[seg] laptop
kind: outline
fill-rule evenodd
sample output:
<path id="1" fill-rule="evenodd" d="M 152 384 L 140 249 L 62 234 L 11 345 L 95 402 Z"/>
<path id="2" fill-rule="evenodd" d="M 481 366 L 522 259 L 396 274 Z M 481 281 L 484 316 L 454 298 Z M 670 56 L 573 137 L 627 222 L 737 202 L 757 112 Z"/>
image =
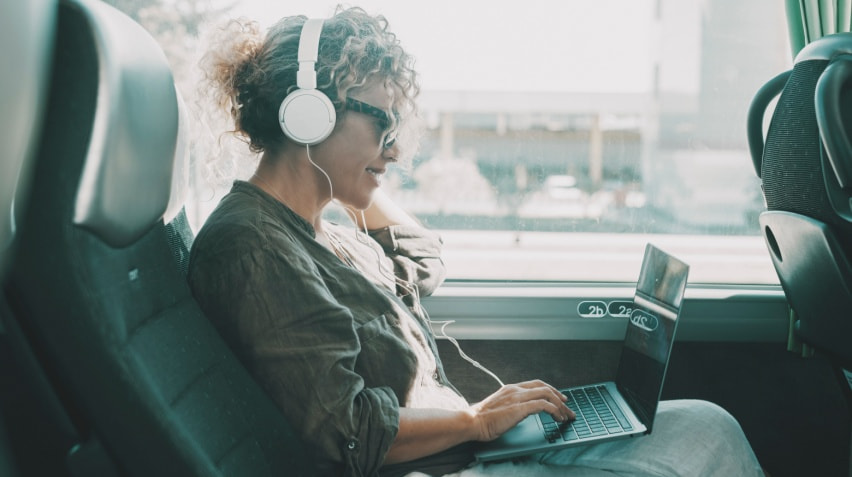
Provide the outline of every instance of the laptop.
<path id="1" fill-rule="evenodd" d="M 482 462 L 507 459 L 574 446 L 586 445 L 644 435 L 651 432 L 677 327 L 689 270 L 688 265 L 649 243 L 646 248 L 629 318 L 616 379 L 612 381 L 560 390 L 569 398 L 567 404 L 578 417 L 573 423 L 559 424 L 548 414 L 543 412 L 529 416 L 496 440 L 478 445 L 475 451 L 475 459 Z"/>

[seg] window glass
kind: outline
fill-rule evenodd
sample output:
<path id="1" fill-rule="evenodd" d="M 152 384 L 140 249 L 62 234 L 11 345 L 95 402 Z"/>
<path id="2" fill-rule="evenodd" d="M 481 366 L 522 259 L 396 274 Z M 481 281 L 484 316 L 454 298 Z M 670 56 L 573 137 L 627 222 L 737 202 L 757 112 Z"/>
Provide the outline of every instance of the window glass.
<path id="1" fill-rule="evenodd" d="M 764 203 L 747 148 L 744 118 L 756 89 L 791 65 L 783 3 L 772 0 L 529 0 L 511 4 L 482 0 L 365 0 L 357 4 L 372 13 L 383 13 L 407 50 L 415 56 L 422 87 L 420 103 L 426 128 L 421 147 L 409 168 L 399 168 L 385 182 L 385 190 L 431 228 L 440 230 L 445 242 L 445 259 L 451 279 L 495 280 L 636 281 L 645 242 L 651 241 L 691 264 L 691 282 L 751 284 L 778 283 L 756 221 Z M 302 13 L 315 17 L 329 16 L 336 3 L 316 0 L 214 2 L 210 1 L 116 0 L 119 7 L 132 12 L 163 42 L 185 96 L 196 105 L 192 85 L 198 79 L 193 54 L 204 49 L 203 30 L 226 17 L 245 15 L 265 26 L 283 16 Z M 209 181 L 211 174 L 198 165 L 193 198 L 188 206 L 197 227 L 229 186 Z M 193 154 L 197 159 L 222 152 L 209 145 L 223 139 L 198 132 Z M 217 176 L 250 175 L 251 166 L 224 167 Z"/>

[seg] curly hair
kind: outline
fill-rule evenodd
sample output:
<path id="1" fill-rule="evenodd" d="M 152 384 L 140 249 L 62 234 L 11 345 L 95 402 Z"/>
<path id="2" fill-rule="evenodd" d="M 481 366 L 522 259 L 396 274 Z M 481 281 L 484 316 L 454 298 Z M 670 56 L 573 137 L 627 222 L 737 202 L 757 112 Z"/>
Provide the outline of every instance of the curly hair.
<path id="1" fill-rule="evenodd" d="M 244 20 L 232 20 L 220 30 L 202 61 L 211 95 L 218 106 L 228 112 L 234 121 L 234 134 L 247 141 L 252 152 L 262 152 L 274 148 L 287 140 L 280 128 L 277 116 L 280 104 L 289 93 L 297 88 L 296 81 L 298 46 L 302 26 L 307 19 L 304 15 L 283 18 L 270 28 L 264 37 L 260 32 L 257 23 Z M 317 65 L 317 88 L 330 98 L 338 114 L 342 114 L 349 92 L 375 80 L 383 81 L 395 91 L 392 107 L 401 123 L 417 114 L 415 99 L 419 92 L 418 78 L 413 68 L 413 58 L 403 50 L 395 34 L 389 31 L 387 20 L 382 16 L 371 16 L 361 9 L 338 7 L 334 15 L 324 22 L 320 41 Z"/>

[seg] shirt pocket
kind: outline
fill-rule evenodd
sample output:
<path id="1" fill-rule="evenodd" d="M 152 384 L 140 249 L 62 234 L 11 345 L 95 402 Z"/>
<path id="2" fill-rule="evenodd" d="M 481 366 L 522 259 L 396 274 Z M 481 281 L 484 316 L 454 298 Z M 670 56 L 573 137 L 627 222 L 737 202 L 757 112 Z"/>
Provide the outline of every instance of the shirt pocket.
<path id="1" fill-rule="evenodd" d="M 392 334 L 391 326 L 388 322 L 386 314 L 382 314 L 370 320 L 360 324 L 356 323 L 356 328 L 355 330 L 362 345 L 378 336 L 383 335 Z"/>

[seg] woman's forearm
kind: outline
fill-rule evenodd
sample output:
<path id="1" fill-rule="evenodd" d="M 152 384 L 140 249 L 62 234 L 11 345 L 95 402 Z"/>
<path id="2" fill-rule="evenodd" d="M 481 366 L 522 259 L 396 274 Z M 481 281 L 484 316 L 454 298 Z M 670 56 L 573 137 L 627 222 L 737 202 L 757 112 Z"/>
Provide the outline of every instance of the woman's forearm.
<path id="1" fill-rule="evenodd" d="M 399 412 L 400 420 L 399 431 L 385 458 L 385 463 L 394 463 L 412 460 L 439 452 L 468 441 L 486 441 L 495 439 L 529 415 L 540 412 L 546 412 L 559 422 L 575 419 L 575 415 L 565 404 L 567 398 L 554 387 L 538 379 L 515 384 L 505 385 L 484 400 L 471 406 L 468 410 L 455 411 L 435 409 L 412 409 L 401 407 Z"/>
<path id="2" fill-rule="evenodd" d="M 371 205 L 361 213 L 355 213 L 356 221 L 359 227 L 374 230 L 386 227 L 392 225 L 420 225 L 418 221 L 394 202 L 380 188 L 374 192 L 373 201 Z"/>
<path id="3" fill-rule="evenodd" d="M 400 416 L 399 431 L 385 458 L 385 463 L 390 464 L 412 460 L 434 454 L 459 444 L 481 438 L 476 418 L 469 412 L 464 410 L 455 411 L 436 409 L 422 409 L 400 408 Z"/>

